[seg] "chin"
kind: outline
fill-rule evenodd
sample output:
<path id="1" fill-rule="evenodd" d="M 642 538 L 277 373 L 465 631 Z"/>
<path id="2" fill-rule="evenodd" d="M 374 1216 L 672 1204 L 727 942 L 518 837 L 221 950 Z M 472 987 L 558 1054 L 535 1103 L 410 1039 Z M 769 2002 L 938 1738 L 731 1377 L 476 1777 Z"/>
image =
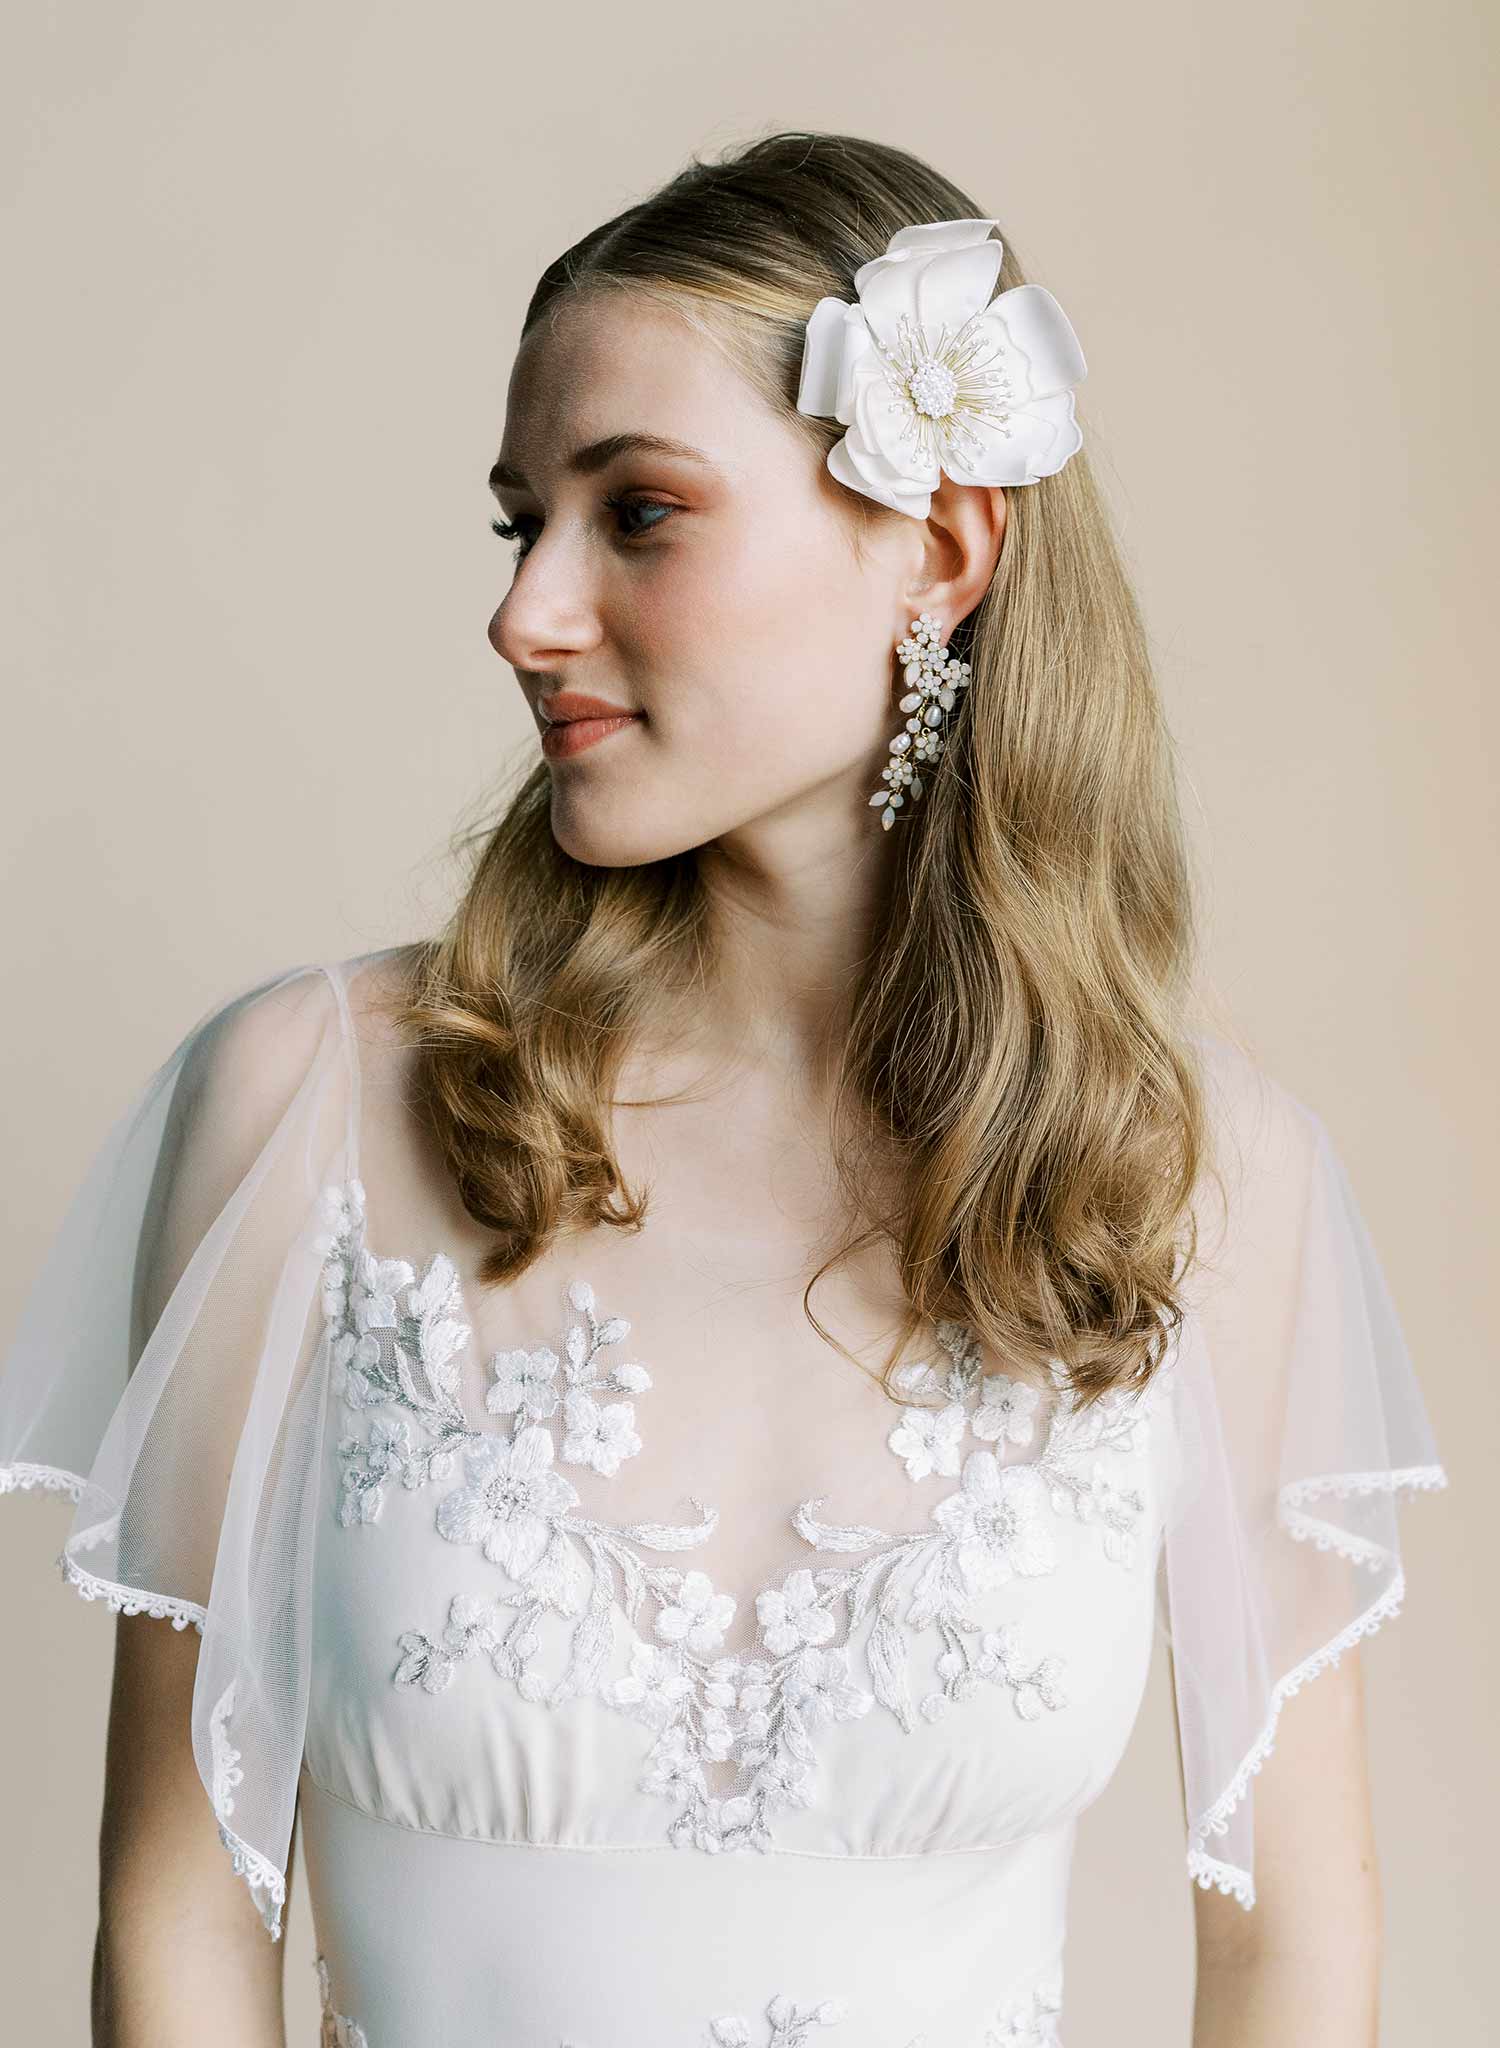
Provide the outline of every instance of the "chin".
<path id="1" fill-rule="evenodd" d="M 554 840 L 561 849 L 581 864 L 602 868 L 628 868 L 670 858 L 692 844 L 643 818 L 611 818 L 586 804 L 560 805 L 554 800 L 551 823 Z"/>

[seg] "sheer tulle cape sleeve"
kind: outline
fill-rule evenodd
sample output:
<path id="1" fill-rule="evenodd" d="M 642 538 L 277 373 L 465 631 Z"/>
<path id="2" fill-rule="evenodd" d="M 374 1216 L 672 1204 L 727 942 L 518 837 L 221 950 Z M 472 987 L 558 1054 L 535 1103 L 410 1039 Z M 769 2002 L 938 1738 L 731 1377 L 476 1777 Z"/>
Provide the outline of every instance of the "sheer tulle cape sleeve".
<path id="1" fill-rule="evenodd" d="M 1182 1452 L 1163 1545 L 1162 1622 L 1172 1650 L 1191 1877 L 1252 1907 L 1256 1903 L 1253 1780 L 1272 1751 L 1284 1701 L 1398 1612 L 1405 1592 L 1397 1508 L 1405 1496 L 1446 1485 L 1407 1342 L 1344 1166 L 1320 1118 L 1224 1039 L 1200 1038 L 1210 1099 L 1216 1175 L 1200 1207 L 1200 1262 L 1188 1281 L 1189 1313 L 1180 1331 L 1175 1363 Z"/>
<path id="2" fill-rule="evenodd" d="M 279 1937 L 308 1693 L 311 1558 L 326 1373 L 319 1368 L 321 1272 L 331 1216 L 327 1193 L 355 1177 L 356 1073 L 342 970 L 307 965 L 281 973 L 220 1003 L 187 1033 L 109 1131 L 73 1197 L 25 1300 L 15 1336 L 0 1362 L 0 1493 L 50 1489 L 77 1503 L 58 1565 L 83 1597 L 201 1633 L 191 1719 L 195 1760 L 223 1839 L 273 1939 Z"/>

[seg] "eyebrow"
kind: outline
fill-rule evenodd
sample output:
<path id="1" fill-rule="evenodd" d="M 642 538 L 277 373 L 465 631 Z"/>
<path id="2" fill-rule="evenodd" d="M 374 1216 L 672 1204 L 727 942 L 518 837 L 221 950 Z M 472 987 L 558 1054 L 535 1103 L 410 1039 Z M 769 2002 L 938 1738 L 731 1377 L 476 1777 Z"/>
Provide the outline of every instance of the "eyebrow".
<path id="1" fill-rule="evenodd" d="M 573 451 L 564 465 L 564 473 L 571 475 L 595 475 L 621 456 L 629 454 L 651 454 L 674 457 L 714 467 L 703 451 L 672 438 L 644 431 L 627 431 L 614 434 L 581 446 Z M 530 488 L 523 474 L 511 465 L 497 460 L 489 473 L 488 484 L 492 493 L 507 488 L 525 490 Z"/>

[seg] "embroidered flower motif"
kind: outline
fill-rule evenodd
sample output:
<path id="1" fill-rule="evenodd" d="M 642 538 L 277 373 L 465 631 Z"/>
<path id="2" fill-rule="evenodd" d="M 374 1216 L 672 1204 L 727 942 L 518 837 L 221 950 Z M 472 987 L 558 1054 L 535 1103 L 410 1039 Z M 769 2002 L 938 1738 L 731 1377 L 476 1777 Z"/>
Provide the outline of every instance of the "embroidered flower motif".
<path id="1" fill-rule="evenodd" d="M 1011 2007 L 986 2034 L 984 2048 L 1061 2048 L 1058 2026 L 1062 2007 L 1061 1978 L 1055 1976 L 1034 1990 L 1031 1996 Z"/>
<path id="2" fill-rule="evenodd" d="M 500 1565 L 513 1579 L 524 1580 L 539 1563 L 547 1546 L 553 1519 L 566 1513 L 579 1499 L 571 1482 L 552 1469 L 553 1443 L 549 1432 L 533 1425 L 522 1429 L 512 1441 L 484 1435 L 466 1449 L 462 1459 L 469 1484 L 446 1495 L 437 1507 L 437 1530 L 455 1543 L 479 1543 L 487 1559 Z"/>
<path id="3" fill-rule="evenodd" d="M 833 1614 L 821 1604 L 819 1590 L 810 1571 L 800 1568 L 792 1571 L 781 1586 L 763 1591 L 757 1596 L 756 1605 L 762 1640 L 771 1652 L 778 1655 L 794 1650 L 804 1644 L 816 1645 L 826 1642 L 836 1626 Z"/>
<path id="4" fill-rule="evenodd" d="M 686 1642 L 689 1648 L 704 1653 L 721 1647 L 724 1632 L 736 1611 L 736 1603 L 731 1595 L 715 1592 L 708 1576 L 698 1569 L 685 1573 L 674 1600 L 659 1611 L 655 1620 L 656 1633 L 669 1642 Z"/>
<path id="5" fill-rule="evenodd" d="M 567 1431 L 560 1454 L 565 1461 L 588 1465 L 607 1477 L 615 1474 L 622 1460 L 641 1450 L 641 1439 L 634 1429 L 634 1406 L 628 1401 L 600 1406 L 588 1394 L 576 1389 L 568 1393 L 563 1404 Z"/>
<path id="6" fill-rule="evenodd" d="M 545 1421 L 557 1411 L 561 1397 L 555 1382 L 560 1360 L 550 1347 L 543 1345 L 531 1350 L 511 1350 L 497 1353 L 490 1362 L 495 1381 L 486 1392 L 486 1407 L 489 1413 L 509 1414 L 521 1409 L 534 1421 Z"/>
<path id="7" fill-rule="evenodd" d="M 709 1755 L 719 1761 L 735 1756 L 747 1767 L 760 1763 L 766 1756 L 771 1723 L 770 1711 L 775 1697 L 775 1666 L 762 1658 L 722 1657 L 709 1667 L 703 1681 L 704 1710 L 702 1720 L 704 1743 Z"/>
<path id="8" fill-rule="evenodd" d="M 932 1474 L 955 1475 L 959 1470 L 959 1448 L 968 1424 L 967 1411 L 961 1405 L 951 1404 L 940 1410 L 909 1407 L 887 1438 L 889 1446 L 904 1459 L 909 1478 L 919 1480 Z"/>
<path id="9" fill-rule="evenodd" d="M 416 1631 L 403 1632 L 398 1641 L 405 1655 L 395 1677 L 399 1683 L 419 1683 L 430 1695 L 442 1691 L 450 1684 L 458 1664 L 476 1650 L 493 1651 L 498 1641 L 493 1604 L 471 1595 L 459 1594 L 451 1600 L 448 1624 L 437 1643 Z"/>
<path id="10" fill-rule="evenodd" d="M 373 1406 L 385 1400 L 385 1393 L 370 1379 L 368 1370 L 379 1359 L 379 1338 L 369 1333 L 358 1335 L 351 1332 L 341 1337 L 333 1348 L 333 1391 L 343 1396 L 351 1407 Z"/>
<path id="11" fill-rule="evenodd" d="M 1025 1464 L 1002 1466 L 991 1451 L 975 1451 L 964 1460 L 962 1489 L 946 1498 L 932 1510 L 932 1519 L 957 1541 L 960 1568 L 970 1589 L 977 1592 L 1005 1581 L 1015 1574 L 1031 1576 L 1053 1570 L 1056 1554 L 1051 1533 L 1039 1518 L 1046 1491 L 1034 1468 Z"/>
<path id="12" fill-rule="evenodd" d="M 371 1423 L 369 1438 L 363 1443 L 352 1435 L 343 1439 L 339 1448 L 347 1460 L 343 1468 L 339 1520 L 345 1527 L 378 1519 L 384 1500 L 384 1484 L 386 1477 L 403 1477 L 412 1448 L 409 1428 L 404 1419 L 376 1416 Z M 356 1397 L 353 1405 L 369 1405 L 364 1393 Z"/>
<path id="13" fill-rule="evenodd" d="M 1128 1495 L 1117 1488 L 1098 1461 L 1091 1466 L 1087 1479 L 1071 1489 L 1060 1484 L 1052 1489 L 1052 1505 L 1060 1510 L 1070 1507 L 1080 1522 L 1096 1522 L 1101 1524 L 1105 1554 L 1115 1561 L 1126 1565 L 1133 1561 L 1134 1543 L 1129 1525 L 1139 1508 L 1139 1497 L 1133 1493 Z"/>
<path id="14" fill-rule="evenodd" d="M 692 1685 L 676 1652 L 635 1639 L 630 1647 L 630 1673 L 615 1680 L 610 1690 L 613 1702 L 654 1725 L 662 1725 L 674 1719 L 679 1706 L 692 1692 Z"/>
<path id="15" fill-rule="evenodd" d="M 706 1799 L 706 1783 L 699 1754 L 687 1728 L 678 1720 L 666 1726 L 651 1750 L 649 1766 L 641 1782 L 641 1789 L 680 1802 L 692 1810 Z"/>
<path id="16" fill-rule="evenodd" d="M 509 1420 L 505 1431 L 472 1428 L 458 1398 L 459 1358 L 468 1338 L 456 1268 L 439 1253 L 418 1280 L 400 1260 L 377 1260 L 362 1246 L 363 1190 L 352 1181 L 344 1198 L 330 1190 L 326 1285 L 331 1358 L 374 1339 L 345 1370 L 345 1405 L 375 1409 L 365 1438 L 342 1438 L 340 1520 L 350 1527 L 375 1519 L 387 1478 L 411 1492 L 462 1467 L 462 1482 L 437 1500 L 434 1525 L 445 1540 L 474 1545 L 514 1583 L 493 1600 L 455 1596 L 441 1629 L 401 1631 L 393 1681 L 435 1696 L 451 1686 L 460 1665 L 482 1657 L 528 1701 L 550 1708 L 594 1696 L 651 1730 L 640 1788 L 675 1804 L 668 1840 L 712 1853 L 769 1847 L 772 1813 L 809 1806 L 817 1788 L 816 1731 L 883 1707 L 907 1733 L 946 1714 L 987 1682 L 1008 1691 L 1023 1722 L 1067 1707 L 1062 1658 L 1033 1653 L 1012 1623 L 987 1627 L 973 1609 L 980 1593 L 1056 1568 L 1051 1514 L 1101 1528 L 1106 1555 L 1124 1566 L 1144 1501 L 1114 1460 L 1138 1448 L 1146 1407 L 1130 1394 L 1077 1411 L 1062 1380 L 1043 1420 L 1038 1390 L 982 1371 L 977 1340 L 961 1323 L 938 1323 L 942 1359 L 900 1368 L 903 1414 L 887 1440 L 911 1477 L 961 1476 L 921 1526 L 898 1533 L 819 1519 L 820 1497 L 801 1502 L 790 1520 L 814 1552 L 847 1554 L 815 1569 L 796 1567 L 756 1593 L 757 1653 L 721 1654 L 738 1603 L 703 1572 L 650 1561 L 649 1552 L 693 1550 L 715 1531 L 718 1513 L 698 1502 L 699 1523 L 615 1525 L 582 1513 L 579 1493 L 554 1465 L 559 1454 L 608 1476 L 640 1448 L 631 1396 L 652 1385 L 639 1362 L 607 1364 L 600 1355 L 630 1330 L 624 1318 L 600 1318 L 590 1284 L 575 1278 L 565 1291 L 573 1316 L 558 1352 L 543 1344 L 494 1354 L 486 1409 Z M 574 1618 L 564 1669 L 540 1670 L 538 1620 L 547 1609 Z M 933 1681 L 914 1687 L 913 1665 L 931 1631 Z M 1003 1461 L 1003 1448 L 1040 1432 L 1035 1459 Z M 624 1672 L 608 1671 L 621 1619 L 626 1625 Z M 729 1787 L 709 1786 L 709 1768 L 733 1772 Z M 962 1450 L 967 1430 L 998 1449 Z"/>
<path id="17" fill-rule="evenodd" d="M 786 1697 L 811 1721 L 851 1720 L 863 1716 L 874 1704 L 874 1694 L 850 1682 L 847 1652 L 843 1649 L 821 1650 L 806 1648 L 798 1654 L 786 1687 Z"/>
<path id="18" fill-rule="evenodd" d="M 1127 1569 L 1135 1562 L 1134 1528 L 1145 1510 L 1144 1497 L 1136 1487 L 1118 1485 L 1093 1454 L 1102 1450 L 1132 1454 L 1140 1449 L 1149 1406 L 1125 1390 L 1115 1389 L 1101 1398 L 1091 1410 L 1070 1410 L 1060 1415 L 1049 1439 L 1048 1453 L 1040 1463 L 1050 1488 L 1050 1504 L 1058 1514 L 1071 1512 L 1080 1522 L 1099 1526 L 1104 1555 Z"/>
<path id="19" fill-rule="evenodd" d="M 1041 1399 L 1040 1390 L 1034 1385 L 992 1374 L 984 1376 L 981 1385 L 980 1403 L 974 1414 L 971 1426 L 976 1437 L 990 1442 L 1008 1440 L 1024 1446 L 1032 1441 L 1035 1427 L 1035 1415 Z"/>
<path id="20" fill-rule="evenodd" d="M 1044 1711 L 1054 1711 L 1068 1704 L 1061 1682 L 1062 1660 L 1054 1656 L 1032 1658 L 1018 1624 L 1006 1623 L 996 1630 L 982 1632 L 976 1669 L 985 1677 L 1000 1676 L 1012 1689 L 1016 1711 L 1026 1720 L 1038 1719 Z"/>

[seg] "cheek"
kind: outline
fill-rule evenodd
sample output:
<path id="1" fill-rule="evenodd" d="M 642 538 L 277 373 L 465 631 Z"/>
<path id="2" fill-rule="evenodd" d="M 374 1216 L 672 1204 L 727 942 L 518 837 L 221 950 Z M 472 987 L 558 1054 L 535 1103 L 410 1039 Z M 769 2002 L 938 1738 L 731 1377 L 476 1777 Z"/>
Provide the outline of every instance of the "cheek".
<path id="1" fill-rule="evenodd" d="M 642 595 L 635 616 L 646 696 L 661 745 L 711 748 L 721 771 L 740 780 L 743 749 L 755 749 L 763 768 L 783 761 L 805 773 L 860 763 L 885 744 L 899 720 L 894 711 L 894 637 L 888 642 L 879 621 L 879 600 L 854 563 L 841 536 L 818 529 L 787 535 L 741 537 L 725 549 L 681 551 L 683 561 Z"/>

